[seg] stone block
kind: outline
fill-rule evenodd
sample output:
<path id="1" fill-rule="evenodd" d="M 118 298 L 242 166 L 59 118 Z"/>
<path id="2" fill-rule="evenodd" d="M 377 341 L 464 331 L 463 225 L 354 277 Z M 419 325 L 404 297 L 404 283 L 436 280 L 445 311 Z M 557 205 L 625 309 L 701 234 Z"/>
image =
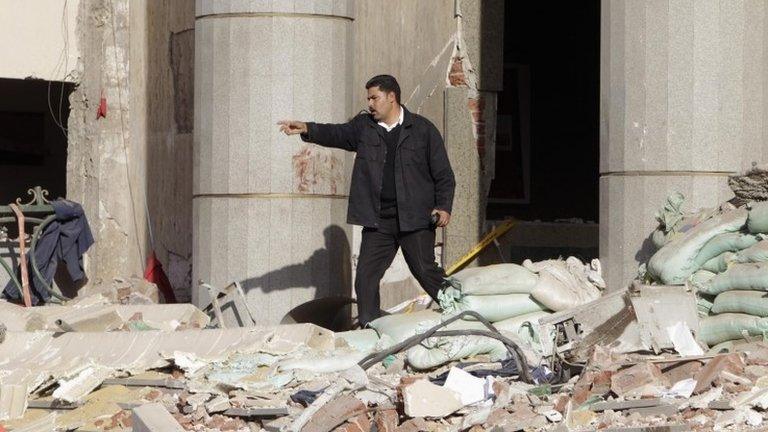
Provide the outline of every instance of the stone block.
<path id="1" fill-rule="evenodd" d="M 134 432 L 183 432 L 184 430 L 176 419 L 159 403 L 153 403 L 140 406 L 133 409 L 132 423 Z"/>
<path id="2" fill-rule="evenodd" d="M 664 386 L 669 385 L 658 366 L 649 362 L 645 363 L 641 363 L 623 370 L 616 372 L 611 378 L 611 384 L 610 388 L 617 396 L 623 396 L 633 391 L 641 388 L 647 385 Z"/>
<path id="3" fill-rule="evenodd" d="M 461 408 L 463 406 L 460 395 L 452 390 L 433 384 L 426 380 L 419 380 L 403 388 L 403 399 L 405 410 L 405 414 L 410 417 L 422 417 L 441 418 L 449 415 Z"/>
<path id="4" fill-rule="evenodd" d="M 377 432 L 394 432 L 398 428 L 399 422 L 399 415 L 397 411 L 393 409 L 385 410 L 379 411 L 375 414 L 374 418 L 374 422 L 376 426 Z"/>
<path id="5" fill-rule="evenodd" d="M 714 381 L 719 378 L 721 372 L 726 371 L 735 374 L 742 374 L 744 371 L 745 364 L 740 353 L 731 353 L 717 356 L 708 361 L 704 367 L 698 372 L 694 378 L 698 382 L 694 390 L 694 394 L 699 394 L 708 390 Z"/>
<path id="6" fill-rule="evenodd" d="M 350 395 L 343 395 L 331 401 L 314 414 L 307 424 L 302 428 L 302 432 L 328 432 L 341 423 L 357 414 L 364 413 L 367 407 L 355 397 Z"/>

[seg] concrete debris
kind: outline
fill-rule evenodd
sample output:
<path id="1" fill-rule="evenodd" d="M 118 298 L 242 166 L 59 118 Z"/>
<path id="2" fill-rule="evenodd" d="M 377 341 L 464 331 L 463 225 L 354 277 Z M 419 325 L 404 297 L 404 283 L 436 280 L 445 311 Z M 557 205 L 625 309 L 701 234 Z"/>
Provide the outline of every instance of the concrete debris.
<path id="1" fill-rule="evenodd" d="M 98 281 L 92 284 L 88 284 L 78 290 L 78 297 L 76 300 L 100 294 L 107 299 L 110 303 L 121 304 L 132 304 L 136 305 L 147 304 L 158 304 L 160 298 L 159 291 L 156 285 L 142 278 L 134 277 L 128 278 L 116 278 L 111 281 Z"/>
<path id="2" fill-rule="evenodd" d="M 593 301 L 560 311 L 504 317 L 511 326 L 488 329 L 500 323 L 482 312 L 468 320 L 412 302 L 396 312 L 378 319 L 367 329 L 336 333 L 310 323 L 244 327 L 227 319 L 220 305 L 214 305 L 215 327 L 206 313 L 189 304 L 160 305 L 148 300 L 158 296 L 155 288 L 133 279 L 95 285 L 85 294 L 64 305 L 24 308 L 0 301 L 0 315 L 9 329 L 0 345 L 0 418 L 9 430 L 150 431 L 195 430 L 293 432 L 398 432 L 617 431 L 748 430 L 761 427 L 768 416 L 768 344 L 752 331 L 741 332 L 742 337 L 706 350 L 701 334 L 707 331 L 712 339 L 731 331 L 701 325 L 700 292 L 687 285 L 655 285 L 651 276 L 622 290 L 610 290 Z M 708 309 L 754 308 L 761 305 L 710 296 Z M 716 242 L 701 242 L 712 249 L 744 236 L 723 236 Z M 453 319 L 444 333 L 431 335 L 438 325 Z M 681 228 L 667 239 L 671 245 L 686 232 Z M 472 293 L 492 306 L 491 294 Z M 228 287 L 235 298 L 241 298 L 238 284 Z M 599 282 L 599 263 L 596 277 L 584 276 L 589 283 Z M 488 285 L 488 293 L 508 288 Z M 705 257 L 694 256 L 690 262 L 703 263 Z M 483 275 L 481 266 L 472 274 Z"/>
<path id="3" fill-rule="evenodd" d="M 405 414 L 410 417 L 423 417 L 440 418 L 445 417 L 460 409 L 463 405 L 460 394 L 449 388 L 433 384 L 427 380 L 421 379 L 407 386 L 403 390 L 403 399 L 405 410 Z"/>
<path id="4" fill-rule="evenodd" d="M 60 400 L 71 403 L 79 401 L 103 383 L 102 382 L 114 372 L 110 369 L 102 366 L 88 366 L 80 371 L 75 375 L 68 379 L 64 378 L 59 380 L 59 387 L 54 391 L 52 395 L 54 399 Z"/>
<path id="5" fill-rule="evenodd" d="M 6 385 L 0 384 L 0 420 L 8 420 L 20 418 L 24 413 L 27 407 L 27 390 L 26 386 L 20 385 Z"/>
<path id="6" fill-rule="evenodd" d="M 167 410 L 159 403 L 151 403 L 133 409 L 132 426 L 134 432 L 172 432 L 177 431 L 181 432 L 185 430 Z"/>

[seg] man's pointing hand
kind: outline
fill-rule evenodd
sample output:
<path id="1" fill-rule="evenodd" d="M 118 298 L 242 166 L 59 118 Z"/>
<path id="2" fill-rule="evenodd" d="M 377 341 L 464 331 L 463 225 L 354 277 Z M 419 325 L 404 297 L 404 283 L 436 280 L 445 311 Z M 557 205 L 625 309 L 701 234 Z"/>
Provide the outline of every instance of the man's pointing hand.
<path id="1" fill-rule="evenodd" d="M 307 126 L 305 122 L 296 121 L 282 120 L 277 123 L 280 127 L 280 131 L 288 135 L 293 135 L 298 134 L 307 133 Z"/>

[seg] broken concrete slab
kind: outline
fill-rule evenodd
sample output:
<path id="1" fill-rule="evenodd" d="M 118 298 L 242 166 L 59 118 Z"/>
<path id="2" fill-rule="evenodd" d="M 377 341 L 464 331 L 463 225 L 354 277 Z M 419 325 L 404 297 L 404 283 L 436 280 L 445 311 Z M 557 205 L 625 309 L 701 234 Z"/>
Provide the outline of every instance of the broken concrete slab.
<path id="1" fill-rule="evenodd" d="M 69 308 L 65 311 L 54 318 L 54 322 L 60 331 L 69 331 L 92 332 L 110 331 L 118 329 L 123 325 L 124 321 L 114 306 L 95 305 L 87 307 L 74 309 Z"/>
<path id="2" fill-rule="evenodd" d="M 189 353 L 206 360 L 222 359 L 238 350 L 253 352 L 257 351 L 289 353 L 307 346 L 333 347 L 333 333 L 310 324 L 296 324 L 272 327 L 190 330 L 174 332 L 161 332 L 157 331 L 135 332 L 87 333 L 73 332 L 56 335 L 45 332 L 29 333 L 9 332 L 5 342 L 0 345 L 0 358 L 7 359 L 0 366 L 3 382 L 9 384 L 27 384 L 32 390 L 50 376 L 57 377 L 67 376 L 82 368 L 82 359 L 86 358 L 94 364 L 117 370 L 135 373 L 170 365 L 169 359 L 161 354 L 177 351 Z"/>
<path id="3" fill-rule="evenodd" d="M 0 384 L 0 420 L 11 420 L 19 418 L 23 416 L 28 404 L 27 395 L 27 388 L 23 385 L 8 385 Z"/>
<path id="4" fill-rule="evenodd" d="M 159 403 L 151 403 L 133 409 L 132 422 L 133 432 L 183 432 L 184 430 L 172 415 Z"/>
<path id="5" fill-rule="evenodd" d="M 461 408 L 463 404 L 461 400 L 461 395 L 450 389 L 436 385 L 426 380 L 419 380 L 403 388 L 403 400 L 405 408 L 405 414 L 410 417 L 420 417 L 441 418 L 449 415 Z"/>
<path id="6" fill-rule="evenodd" d="M 210 414 L 222 412 L 226 411 L 232 407 L 228 396 L 220 395 L 205 403 L 206 411 Z"/>
<path id="7" fill-rule="evenodd" d="M 96 388 L 102 384 L 102 382 L 114 372 L 112 369 L 96 365 L 86 367 L 70 378 L 63 378 L 58 381 L 59 387 L 53 393 L 53 397 L 58 400 L 73 403 L 81 400 Z"/>

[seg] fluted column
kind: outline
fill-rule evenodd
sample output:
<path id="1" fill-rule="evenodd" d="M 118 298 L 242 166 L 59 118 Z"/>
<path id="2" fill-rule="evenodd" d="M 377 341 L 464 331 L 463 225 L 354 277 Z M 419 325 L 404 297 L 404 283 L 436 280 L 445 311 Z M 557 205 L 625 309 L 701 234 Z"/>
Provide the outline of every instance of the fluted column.
<path id="1" fill-rule="evenodd" d="M 602 2 L 601 37 L 601 105 L 600 254 L 605 265 L 609 287 L 617 289 L 625 285 L 636 273 L 638 263 L 646 259 L 651 251 L 650 242 L 644 242 L 656 225 L 654 214 L 671 192 L 680 191 L 687 197 L 687 208 L 712 207 L 732 196 L 727 186 L 727 176 L 748 166 L 751 161 L 761 161 L 765 155 L 768 84 L 766 16 L 768 6 L 765 2 L 696 0 L 610 0 Z"/>
<path id="2" fill-rule="evenodd" d="M 283 118 L 344 123 L 351 115 L 351 34 L 353 14 L 353 0 L 315 0 L 245 1 L 197 0 L 195 36 L 195 119 L 193 281 L 194 302 L 202 305 L 208 301 L 207 294 L 198 290 L 195 281 L 202 280 L 220 287 L 232 281 L 240 281 L 260 323 L 277 323 L 289 309 L 317 297 L 350 294 L 349 231 L 345 222 L 349 157 L 341 150 L 327 150 L 280 134 L 275 123 Z"/>

